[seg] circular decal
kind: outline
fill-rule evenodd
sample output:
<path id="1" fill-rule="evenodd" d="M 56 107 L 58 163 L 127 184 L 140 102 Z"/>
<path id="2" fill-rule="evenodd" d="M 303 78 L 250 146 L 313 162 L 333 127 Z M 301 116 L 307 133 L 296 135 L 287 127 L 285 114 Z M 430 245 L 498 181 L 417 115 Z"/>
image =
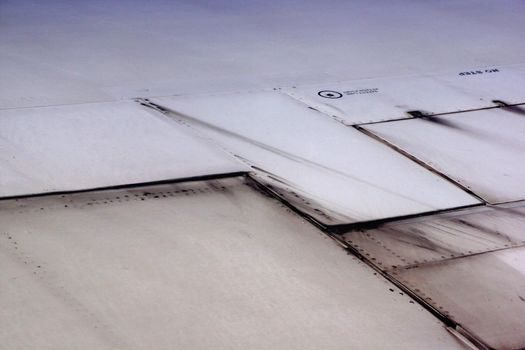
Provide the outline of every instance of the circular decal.
<path id="1" fill-rule="evenodd" d="M 335 99 L 341 98 L 343 96 L 340 92 L 328 90 L 318 91 L 318 95 L 324 98 Z"/>

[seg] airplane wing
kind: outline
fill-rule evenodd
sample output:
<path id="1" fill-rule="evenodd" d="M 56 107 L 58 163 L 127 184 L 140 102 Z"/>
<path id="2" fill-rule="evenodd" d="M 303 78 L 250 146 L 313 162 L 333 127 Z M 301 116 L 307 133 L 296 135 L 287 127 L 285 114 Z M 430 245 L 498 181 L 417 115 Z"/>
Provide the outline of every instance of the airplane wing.
<path id="1" fill-rule="evenodd" d="M 384 349 L 525 349 L 525 58 L 525 3 L 517 1 L 290 1 L 282 2 L 202 1 L 0 1 L 0 349 Z"/>

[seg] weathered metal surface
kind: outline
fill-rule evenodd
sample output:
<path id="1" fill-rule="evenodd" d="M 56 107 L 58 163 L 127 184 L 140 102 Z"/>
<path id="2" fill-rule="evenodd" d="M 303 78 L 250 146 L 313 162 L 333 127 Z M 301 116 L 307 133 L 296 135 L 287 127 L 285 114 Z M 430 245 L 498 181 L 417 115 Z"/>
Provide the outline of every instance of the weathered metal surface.
<path id="1" fill-rule="evenodd" d="M 137 106 L 118 102 L 96 110 L 84 103 L 181 94 L 191 95 L 221 91 L 282 90 L 347 124 L 403 117 L 409 109 L 440 113 L 491 106 L 493 99 L 509 103 L 523 102 L 523 58 L 525 54 L 523 2 L 366 1 L 286 2 L 78 1 L 0 1 L 0 117 L 0 144 L 0 196 L 82 189 L 235 171 L 245 168 L 161 118 L 137 112 Z M 458 346 L 440 324 L 385 281 L 374 277 L 369 269 L 345 255 L 303 221 L 240 184 L 226 181 L 1 202 L 0 212 L 0 349 L 17 349 L 328 349 L 379 348 L 448 349 Z M 258 177 L 295 207 L 330 225 L 415 213 L 477 202 L 462 192 L 357 133 L 318 122 L 320 114 L 288 111 L 265 123 L 266 108 L 247 109 L 246 119 L 219 120 L 221 127 L 209 135 L 252 165 Z M 507 246 L 520 245 L 522 222 L 511 215 L 479 213 L 458 221 L 419 222 L 413 230 L 396 231 L 400 238 L 378 231 L 372 236 L 355 232 L 355 237 L 379 258 L 363 254 L 407 285 L 442 312 L 464 324 L 492 346 L 502 348 L 523 347 L 523 252 Z M 417 139 L 412 152 L 464 185 L 493 202 L 523 198 L 523 107 L 507 107 L 487 123 L 480 117 L 456 130 L 452 119 L 434 118 L 417 121 L 413 130 L 391 129 L 394 137 Z M 317 96 L 323 90 L 336 88 L 351 92 L 340 100 Z M 224 132 L 253 122 L 254 134 Z"/>
<path id="2" fill-rule="evenodd" d="M 479 337 L 487 344 L 495 349 L 521 349 L 525 347 L 525 272 L 525 248 L 513 248 L 505 250 L 441 262 L 398 271 L 396 277 L 443 313 L 461 324 Z"/>
<path id="3" fill-rule="evenodd" d="M 476 111 L 429 118 L 422 118 L 369 125 L 365 128 L 466 187 L 487 201 L 493 203 L 525 199 L 525 164 L 524 160 L 525 144 L 525 107 L 520 107 Z"/>
<path id="4" fill-rule="evenodd" d="M 383 225 L 376 229 L 349 232 L 343 235 L 343 239 L 385 270 L 394 270 L 399 268 L 461 257 L 525 244 L 525 204 L 520 202 L 497 207 L 469 209 L 431 216 L 388 223 Z"/>
<path id="5" fill-rule="evenodd" d="M 11 349 L 190 349 L 337 349 L 360 348 L 446 349 L 461 348 L 440 322 L 385 280 L 373 274 L 370 268 L 349 256 L 331 240 L 302 219 L 286 210 L 276 200 L 267 198 L 244 184 L 241 178 L 216 181 L 183 183 L 135 189 L 14 200 L 0 202 L 0 348 Z"/>
<path id="6" fill-rule="evenodd" d="M 275 92 L 209 95 L 190 97 L 167 97 L 150 99 L 155 103 L 170 110 L 167 115 L 177 121 L 188 124 L 202 135 L 215 141 L 225 149 L 250 164 L 257 174 L 264 177 L 276 188 L 284 188 L 277 193 L 291 194 L 287 199 L 326 225 L 343 224 L 412 214 L 479 203 L 476 199 L 455 186 L 380 143 L 354 129 L 346 127 L 297 101 L 285 95 Z"/>
<path id="7" fill-rule="evenodd" d="M 465 210 L 389 223 L 374 229 L 346 233 L 342 238 L 371 262 L 407 287 L 424 301 L 449 318 L 457 322 L 491 347 L 499 349 L 517 349 L 525 346 L 525 247 L 525 203 L 519 202 L 510 204 Z"/>
<path id="8" fill-rule="evenodd" d="M 112 102 L 69 106 L 7 110 L 0 111 L 0 197 L 59 191 L 76 190 L 224 173 L 247 170 L 245 166 L 216 147 L 187 133 L 184 127 L 172 123 L 133 102 Z"/>

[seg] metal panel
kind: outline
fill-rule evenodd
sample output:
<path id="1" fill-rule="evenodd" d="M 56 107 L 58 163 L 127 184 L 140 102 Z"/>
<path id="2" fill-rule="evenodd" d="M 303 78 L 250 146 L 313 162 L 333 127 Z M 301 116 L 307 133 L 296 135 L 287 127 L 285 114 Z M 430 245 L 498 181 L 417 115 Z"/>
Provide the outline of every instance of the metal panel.
<path id="1" fill-rule="evenodd" d="M 525 109 L 514 106 L 514 108 L 477 111 L 437 117 L 376 124 L 365 126 L 368 130 L 400 148 L 470 189 L 491 203 L 525 199 L 525 164 L 523 155 L 525 151 Z"/>
<path id="2" fill-rule="evenodd" d="M 486 343 L 494 349 L 522 349 L 525 345 L 525 248 L 514 248 L 512 249 L 446 261 L 439 263 L 398 271 L 398 278 L 446 315 L 452 318 L 477 335 Z"/>
<path id="3" fill-rule="evenodd" d="M 207 142 L 197 139 L 186 133 L 180 125 L 174 125 L 132 102 L 116 102 L 112 103 L 88 104 L 56 107 L 9 110 L 0 111 L 0 196 L 8 196 L 111 186 L 239 171 L 246 169 L 242 164 Z"/>
<path id="4" fill-rule="evenodd" d="M 319 2 L 294 0 L 283 2 L 218 0 L 210 2 L 152 0 L 140 2 L 99 0 L 68 2 L 56 0 L 40 1 L 19 0 L 0 2 L 0 108 L 10 108 L 98 101 L 111 99 L 222 91 L 230 91 L 346 81 L 356 79 L 427 74 L 431 72 L 464 71 L 475 70 L 491 65 L 501 66 L 524 62 L 525 46 L 523 38 L 524 6 L 521 1 L 488 1 L 474 0 L 470 2 L 441 1 L 379 0 L 372 2 L 364 0 Z M 504 91 L 504 99 L 512 91 Z"/>
<path id="5" fill-rule="evenodd" d="M 525 84 L 525 65 L 484 68 L 471 71 L 449 74 L 358 80 L 335 83 L 293 87 L 283 90 L 288 94 L 348 125 L 411 117 L 407 112 L 417 110 L 429 115 L 497 106 L 492 100 L 502 100 L 509 104 L 525 103 L 525 93 L 522 88 Z"/>
<path id="6" fill-rule="evenodd" d="M 345 241 L 378 267 L 406 286 L 423 300 L 445 315 L 457 322 L 492 348 L 503 349 L 516 349 L 525 347 L 525 267 L 525 202 L 519 202 L 492 207 L 477 208 L 384 224 L 378 228 L 357 232 L 348 232 L 342 237 Z"/>
<path id="7" fill-rule="evenodd" d="M 433 262 L 508 248 L 525 244 L 525 205 L 522 201 L 497 207 L 468 209 L 439 215 L 393 222 L 385 224 L 376 229 L 349 232 L 343 235 L 343 239 L 385 270 L 393 270 L 425 263 Z"/>
<path id="8" fill-rule="evenodd" d="M 241 178 L 111 191 L 4 201 L 0 203 L 0 309 L 0 347 L 7 349 L 37 348 L 42 349 L 267 349 L 271 348 L 288 349 L 452 349 L 461 347 L 440 322 L 385 280 L 373 274 L 370 268 L 354 259 L 310 224 L 244 184 Z"/>
<path id="9" fill-rule="evenodd" d="M 191 126 L 252 166 L 257 174 L 266 178 L 279 193 L 324 224 L 331 225 L 405 215 L 479 203 L 475 199 L 458 188 L 382 144 L 353 129 L 348 128 L 293 99 L 279 92 L 208 95 L 196 97 L 168 97 L 151 99 L 156 103 L 170 110 L 169 116 Z"/>

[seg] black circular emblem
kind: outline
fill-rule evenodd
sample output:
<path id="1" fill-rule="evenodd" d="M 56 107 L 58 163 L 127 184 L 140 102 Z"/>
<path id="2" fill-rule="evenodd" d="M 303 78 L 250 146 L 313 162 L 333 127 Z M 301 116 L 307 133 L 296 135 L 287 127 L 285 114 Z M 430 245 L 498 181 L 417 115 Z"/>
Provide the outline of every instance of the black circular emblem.
<path id="1" fill-rule="evenodd" d="M 324 98 L 335 99 L 341 98 L 343 96 L 340 92 L 328 90 L 323 90 L 318 92 L 318 95 Z"/>

